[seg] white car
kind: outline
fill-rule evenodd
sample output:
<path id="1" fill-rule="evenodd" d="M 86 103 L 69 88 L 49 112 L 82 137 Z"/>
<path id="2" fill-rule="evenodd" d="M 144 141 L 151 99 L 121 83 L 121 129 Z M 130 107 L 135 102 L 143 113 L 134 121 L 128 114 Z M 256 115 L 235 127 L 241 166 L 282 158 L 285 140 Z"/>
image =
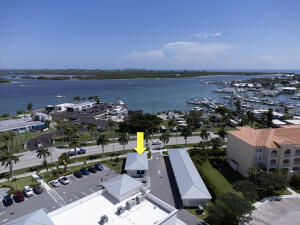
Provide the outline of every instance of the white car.
<path id="1" fill-rule="evenodd" d="M 153 145 L 161 145 L 162 143 L 160 141 L 156 140 L 157 141 L 153 141 L 152 144 Z"/>
<path id="2" fill-rule="evenodd" d="M 33 196 L 33 192 L 32 188 L 28 187 L 30 186 L 25 186 L 23 190 L 26 197 L 28 197 Z"/>
<path id="3" fill-rule="evenodd" d="M 63 176 L 59 178 L 58 181 L 65 185 L 68 184 L 69 184 L 69 179 L 67 177 Z"/>
<path id="4" fill-rule="evenodd" d="M 54 180 L 49 183 L 54 187 L 56 187 L 60 186 L 60 184 L 57 180 Z"/>

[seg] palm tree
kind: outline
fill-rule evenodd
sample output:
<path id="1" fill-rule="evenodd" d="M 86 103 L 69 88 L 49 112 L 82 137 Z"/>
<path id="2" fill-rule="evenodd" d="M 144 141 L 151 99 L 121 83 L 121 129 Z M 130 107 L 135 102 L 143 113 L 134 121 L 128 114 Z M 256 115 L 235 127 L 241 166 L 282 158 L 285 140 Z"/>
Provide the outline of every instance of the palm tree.
<path id="1" fill-rule="evenodd" d="M 97 129 L 97 127 L 93 122 L 89 122 L 87 128 L 93 139 L 93 142 L 95 142 L 95 137 Z"/>
<path id="2" fill-rule="evenodd" d="M 0 156 L 0 158 L 1 166 L 5 166 L 5 168 L 9 167 L 10 172 L 10 176 L 13 177 L 13 168 L 14 164 L 15 164 L 19 161 L 19 157 L 15 155 L 14 154 L 12 151 L 4 151 Z"/>
<path id="3" fill-rule="evenodd" d="M 70 159 L 68 153 L 65 152 L 63 153 L 59 156 L 59 162 L 63 164 L 64 165 L 64 169 L 65 173 L 67 171 L 67 167 L 68 163 L 70 163 L 71 160 Z"/>
<path id="4" fill-rule="evenodd" d="M 14 145 L 14 138 L 16 135 L 17 134 L 13 131 L 9 131 L 8 133 L 10 141 L 11 141 L 11 149 L 13 149 Z"/>
<path id="5" fill-rule="evenodd" d="M 104 135 L 100 135 L 97 140 L 97 145 L 100 146 L 101 144 L 102 148 L 102 157 L 104 157 L 104 149 L 105 145 L 108 145 L 109 143 L 109 139 Z"/>
<path id="6" fill-rule="evenodd" d="M 168 126 L 170 127 L 172 135 L 173 135 L 173 129 L 176 128 L 176 127 L 178 124 L 175 118 L 172 118 L 172 119 L 168 121 Z"/>
<path id="7" fill-rule="evenodd" d="M 217 119 L 216 115 L 212 114 L 214 115 L 210 115 L 209 117 L 210 121 L 213 123 L 213 127 L 216 121 L 217 123 Z"/>
<path id="8" fill-rule="evenodd" d="M 159 138 L 164 144 L 164 148 L 166 145 L 169 141 L 170 136 L 169 132 L 165 132 L 167 133 L 163 133 Z"/>
<path id="9" fill-rule="evenodd" d="M 210 138 L 210 133 L 208 132 L 207 131 L 204 127 L 202 130 L 201 128 L 200 137 L 204 140 L 208 140 L 209 136 Z"/>
<path id="10" fill-rule="evenodd" d="M 190 136 L 192 136 L 192 131 L 190 126 L 185 126 L 187 127 L 183 127 L 181 134 L 181 136 L 183 136 L 185 140 L 185 146 L 187 143 L 187 138 Z"/>
<path id="11" fill-rule="evenodd" d="M 248 118 L 248 119 L 250 122 L 251 128 L 253 125 L 254 120 L 255 122 L 255 116 L 253 112 L 249 111 L 246 113 L 246 114 Z"/>
<path id="12" fill-rule="evenodd" d="M 217 134 L 218 134 L 220 138 L 224 140 L 227 134 L 224 128 L 220 128 L 222 129 L 218 130 Z"/>
<path id="13" fill-rule="evenodd" d="M 5 143 L 5 147 L 8 151 L 9 149 L 9 143 L 10 137 L 8 133 L 9 132 L 4 132 L 0 133 L 0 138 L 1 136 L 0 140 L 4 142 Z"/>
<path id="14" fill-rule="evenodd" d="M 48 149 L 43 147 L 43 145 L 41 148 L 36 151 L 37 155 L 37 156 L 39 159 L 43 158 L 43 165 L 47 166 L 45 167 L 47 171 L 48 174 L 47 158 L 50 156 L 50 153 Z"/>
<path id="15" fill-rule="evenodd" d="M 146 142 L 147 147 L 148 146 L 148 142 L 150 138 L 151 140 L 151 135 L 149 131 L 147 129 L 144 133 L 144 138 Z"/>
<path id="16" fill-rule="evenodd" d="M 77 163 L 77 152 L 76 151 L 78 146 L 79 148 L 79 143 L 77 138 L 75 137 L 73 137 L 71 143 L 70 141 L 70 146 L 75 148 L 75 159 Z"/>
<path id="17" fill-rule="evenodd" d="M 108 122 L 109 129 L 113 134 L 113 139 L 114 137 L 116 126 L 116 122 L 110 119 Z M 113 142 L 113 155 L 114 153 L 114 140 Z"/>
<path id="18" fill-rule="evenodd" d="M 125 146 L 128 144 L 129 138 L 127 134 L 128 133 L 121 133 L 118 139 L 119 144 L 123 146 L 123 154 L 125 154 Z"/>

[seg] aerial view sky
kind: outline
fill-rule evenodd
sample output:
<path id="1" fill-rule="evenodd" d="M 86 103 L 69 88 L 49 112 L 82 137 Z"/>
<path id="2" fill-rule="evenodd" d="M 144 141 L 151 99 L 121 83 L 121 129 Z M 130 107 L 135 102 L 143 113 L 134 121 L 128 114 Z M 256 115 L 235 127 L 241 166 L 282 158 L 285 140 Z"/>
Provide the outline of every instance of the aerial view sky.
<path id="1" fill-rule="evenodd" d="M 300 69 L 300 1 L 296 0 L 225 0 L 190 0 L 186 1 L 172 0 L 60 0 L 43 1 L 39 0 L 1 0 L 0 5 L 0 69 L 59 68 L 116 69 L 132 68 L 161 69 L 198 69 L 202 70 L 225 69 Z"/>

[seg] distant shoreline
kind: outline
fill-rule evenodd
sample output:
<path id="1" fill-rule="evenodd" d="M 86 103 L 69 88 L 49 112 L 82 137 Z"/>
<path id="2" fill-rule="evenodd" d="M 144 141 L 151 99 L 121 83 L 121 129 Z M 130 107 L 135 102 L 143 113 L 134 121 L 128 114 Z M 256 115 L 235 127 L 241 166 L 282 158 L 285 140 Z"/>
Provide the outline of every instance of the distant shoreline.
<path id="1" fill-rule="evenodd" d="M 275 75 L 278 73 L 270 72 L 219 72 L 197 71 L 165 71 L 131 70 L 116 70 L 112 71 L 90 70 L 13 70 L 9 71 L 1 71 L 1 75 L 10 75 L 14 76 L 18 75 L 25 75 L 21 78 L 28 79 L 55 80 L 69 80 L 72 75 L 72 79 L 87 80 L 127 79 L 154 78 L 162 79 L 169 78 L 186 78 L 195 77 L 229 75 Z M 292 74 L 282 72 L 278 74 Z"/>

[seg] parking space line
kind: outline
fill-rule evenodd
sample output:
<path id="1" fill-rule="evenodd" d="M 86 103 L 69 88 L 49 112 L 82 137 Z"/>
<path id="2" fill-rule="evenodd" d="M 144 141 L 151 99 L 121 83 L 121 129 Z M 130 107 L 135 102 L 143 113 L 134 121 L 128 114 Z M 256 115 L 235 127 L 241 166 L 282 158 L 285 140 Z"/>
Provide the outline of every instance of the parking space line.
<path id="1" fill-rule="evenodd" d="M 88 189 L 93 193 L 95 192 L 95 190 L 91 188 Z"/>
<path id="2" fill-rule="evenodd" d="M 87 196 L 87 194 L 85 192 L 81 192 L 82 195 Z"/>
<path id="3" fill-rule="evenodd" d="M 74 198 L 78 200 L 80 198 L 78 196 L 74 195 L 73 196 Z"/>

